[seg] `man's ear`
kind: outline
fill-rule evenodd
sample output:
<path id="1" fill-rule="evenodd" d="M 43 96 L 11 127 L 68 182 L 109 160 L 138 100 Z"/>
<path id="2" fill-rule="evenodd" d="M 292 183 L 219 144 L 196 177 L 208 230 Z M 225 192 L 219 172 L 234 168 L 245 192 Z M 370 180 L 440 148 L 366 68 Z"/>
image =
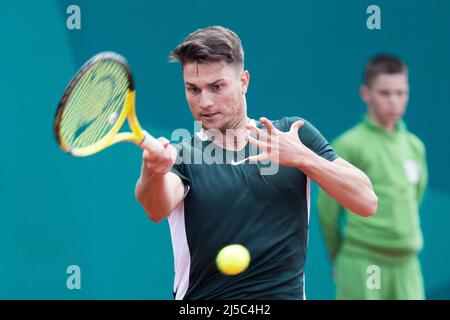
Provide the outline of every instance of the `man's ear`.
<path id="1" fill-rule="evenodd" d="M 362 84 L 361 86 L 360 84 L 360 95 L 362 100 L 363 100 L 367 105 L 370 99 L 370 89 L 366 84 Z"/>
<path id="2" fill-rule="evenodd" d="M 242 73 L 241 78 L 241 88 L 242 94 L 246 94 L 248 87 L 250 79 L 250 75 L 247 69 Z"/>

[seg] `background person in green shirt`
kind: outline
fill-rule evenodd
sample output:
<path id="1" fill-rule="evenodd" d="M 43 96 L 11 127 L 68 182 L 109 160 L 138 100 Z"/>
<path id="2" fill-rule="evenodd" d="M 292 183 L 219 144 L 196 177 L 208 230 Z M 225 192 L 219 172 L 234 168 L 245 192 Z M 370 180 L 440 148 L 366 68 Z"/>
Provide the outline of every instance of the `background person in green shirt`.
<path id="1" fill-rule="evenodd" d="M 409 99 L 408 73 L 406 65 L 398 58 L 388 55 L 378 55 L 369 61 L 365 69 L 364 80 L 360 90 L 361 96 L 367 107 L 367 113 L 362 122 L 339 136 L 332 144 L 337 154 L 357 167 L 367 174 L 379 199 L 377 213 L 369 219 L 362 219 L 341 206 L 320 189 L 318 200 L 318 207 L 320 223 L 330 257 L 334 266 L 337 299 L 424 299 L 423 280 L 417 255 L 423 244 L 419 218 L 419 207 L 427 181 L 427 172 L 425 148 L 420 139 L 408 131 L 402 119 Z M 340 217 L 343 212 L 344 224 L 340 224 Z"/>

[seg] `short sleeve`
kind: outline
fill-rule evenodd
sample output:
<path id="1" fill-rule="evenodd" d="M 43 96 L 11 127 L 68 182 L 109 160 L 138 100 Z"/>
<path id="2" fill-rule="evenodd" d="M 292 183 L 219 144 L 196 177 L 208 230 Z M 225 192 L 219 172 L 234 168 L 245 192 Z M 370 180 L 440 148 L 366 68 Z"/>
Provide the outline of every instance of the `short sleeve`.
<path id="1" fill-rule="evenodd" d="M 318 155 L 330 161 L 334 161 L 338 157 L 336 153 L 330 144 L 320 132 L 308 121 L 304 119 L 297 117 L 291 117 L 288 121 L 289 127 L 298 120 L 303 120 L 304 124 L 299 130 L 299 137 L 302 143 L 307 147 Z"/>
<path id="2" fill-rule="evenodd" d="M 184 186 L 190 186 L 191 182 L 187 174 L 185 169 L 185 165 L 183 162 L 183 154 L 185 150 L 182 143 L 175 145 L 175 147 L 177 150 L 177 158 L 176 162 L 170 171 L 180 177 L 183 182 Z"/>

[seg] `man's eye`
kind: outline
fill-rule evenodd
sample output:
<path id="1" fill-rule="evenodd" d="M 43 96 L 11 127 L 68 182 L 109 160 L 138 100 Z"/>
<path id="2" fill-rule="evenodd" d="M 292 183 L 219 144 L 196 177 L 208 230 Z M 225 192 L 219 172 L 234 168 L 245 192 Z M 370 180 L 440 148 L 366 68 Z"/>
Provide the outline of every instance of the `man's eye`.
<path id="1" fill-rule="evenodd" d="M 220 91 L 220 90 L 222 87 L 222 85 L 220 84 L 216 84 L 213 86 L 213 90 L 216 91 Z"/>
<path id="2" fill-rule="evenodd" d="M 195 87 L 192 87 L 188 88 L 188 91 L 191 93 L 195 94 L 199 93 L 199 89 Z"/>

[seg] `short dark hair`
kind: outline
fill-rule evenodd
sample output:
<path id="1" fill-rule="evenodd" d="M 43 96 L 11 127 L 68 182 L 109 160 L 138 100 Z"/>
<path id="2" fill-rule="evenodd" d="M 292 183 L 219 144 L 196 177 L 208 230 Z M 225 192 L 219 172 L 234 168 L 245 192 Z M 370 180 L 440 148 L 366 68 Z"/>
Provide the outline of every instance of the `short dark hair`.
<path id="1" fill-rule="evenodd" d="M 180 62 L 183 66 L 187 63 L 195 62 L 198 63 L 207 63 L 224 61 L 228 64 L 235 65 L 241 68 L 244 66 L 244 52 L 239 38 L 236 33 L 222 26 L 210 26 L 205 28 L 199 29 L 192 33 L 180 44 L 172 51 L 169 57 L 171 62 Z"/>
<path id="2" fill-rule="evenodd" d="M 365 68 L 364 73 L 364 85 L 370 86 L 373 82 L 376 77 L 381 74 L 397 74 L 402 73 L 407 74 L 408 72 L 406 64 L 402 60 L 395 56 L 388 54 L 378 54 L 370 59 Z"/>

